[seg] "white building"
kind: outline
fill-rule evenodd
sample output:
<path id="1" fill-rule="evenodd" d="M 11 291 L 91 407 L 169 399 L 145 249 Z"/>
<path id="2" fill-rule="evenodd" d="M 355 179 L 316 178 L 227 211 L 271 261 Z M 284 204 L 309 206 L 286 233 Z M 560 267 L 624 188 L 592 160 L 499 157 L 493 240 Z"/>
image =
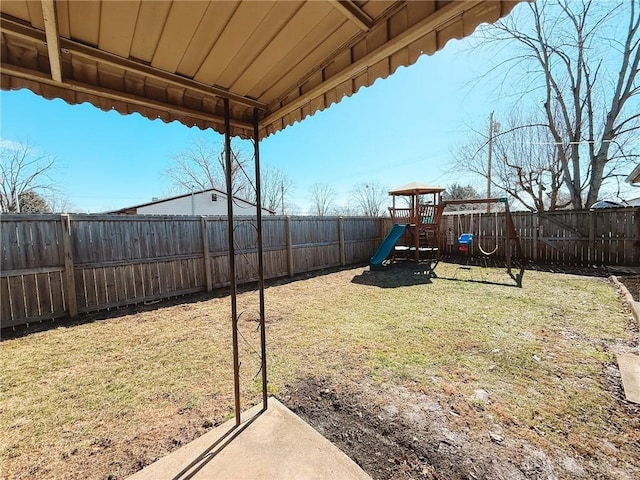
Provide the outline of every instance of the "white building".
<path id="1" fill-rule="evenodd" d="M 154 200 L 148 203 L 136 205 L 109 212 L 114 214 L 145 215 L 186 215 L 227 216 L 227 196 L 225 192 L 215 189 L 206 190 L 184 194 L 168 198 Z M 234 196 L 234 215 L 248 215 L 252 216 L 256 214 L 256 205 Z M 263 215 L 271 215 L 275 213 L 263 208 L 262 211 Z"/>

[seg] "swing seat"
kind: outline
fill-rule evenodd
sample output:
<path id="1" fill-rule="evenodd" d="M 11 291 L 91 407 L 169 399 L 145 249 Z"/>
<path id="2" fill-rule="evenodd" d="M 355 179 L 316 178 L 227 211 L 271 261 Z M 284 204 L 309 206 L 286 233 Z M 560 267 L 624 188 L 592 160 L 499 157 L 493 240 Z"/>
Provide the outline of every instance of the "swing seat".
<path id="1" fill-rule="evenodd" d="M 474 234 L 468 233 L 464 233 L 460 235 L 458 239 L 458 243 L 462 246 L 462 245 L 467 246 L 471 243 L 474 237 Z"/>
<path id="2" fill-rule="evenodd" d="M 496 245 L 494 249 L 489 251 L 490 250 L 485 251 L 480 244 L 479 246 L 478 244 L 478 248 L 482 254 L 488 257 L 496 253 L 498 249 L 498 245 Z"/>
<path id="3" fill-rule="evenodd" d="M 458 241 L 459 246 L 458 248 L 460 252 L 465 253 L 469 250 L 469 247 L 472 241 L 473 241 L 474 235 L 469 233 L 464 233 L 459 236 Z"/>

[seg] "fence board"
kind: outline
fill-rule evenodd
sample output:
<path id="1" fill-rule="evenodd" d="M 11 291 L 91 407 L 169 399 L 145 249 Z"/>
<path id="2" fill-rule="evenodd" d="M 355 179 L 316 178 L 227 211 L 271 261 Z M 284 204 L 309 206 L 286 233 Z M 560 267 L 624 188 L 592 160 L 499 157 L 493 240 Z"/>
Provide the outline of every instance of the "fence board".
<path id="1" fill-rule="evenodd" d="M 39 309 L 40 315 L 44 316 L 48 315 L 52 313 L 51 296 L 49 277 L 49 273 L 45 273 L 41 274 L 37 274 L 36 278 L 38 297 Z"/>
<path id="2" fill-rule="evenodd" d="M 69 237 L 62 226 L 67 217 L 56 215 L 3 215 L 0 219 L 0 319 L 3 326 L 68 315 L 72 303 L 83 312 L 159 299 L 207 289 L 207 267 L 213 288 L 229 285 L 227 223 L 225 217 L 153 216 L 69 215 Z M 539 214 L 515 211 L 512 216 L 526 258 L 543 263 L 640 265 L 640 224 L 637 219 L 639 207 L 612 210 L 547 212 Z M 393 224 L 389 218 L 346 217 L 274 217 L 263 218 L 263 237 L 265 277 L 272 278 L 319 269 L 368 261 Z M 441 248 L 444 253 L 457 251 L 455 240 L 464 230 L 471 229 L 477 234 L 477 243 L 491 250 L 496 243 L 503 254 L 507 244 L 502 213 L 456 213 L 452 215 L 445 212 L 441 225 Z M 257 260 L 255 218 L 243 217 L 234 221 L 238 283 L 256 280 Z M 68 259 L 65 255 L 65 238 L 68 238 Z M 204 249 L 208 242 L 208 265 Z"/>
<path id="3" fill-rule="evenodd" d="M 25 293 L 23 285 L 23 279 L 22 275 L 20 275 L 9 278 L 9 289 L 11 297 L 12 320 L 21 319 L 27 319 L 25 303 Z M 5 324 L 4 318 L 2 323 Z"/>
<path id="4" fill-rule="evenodd" d="M 66 295 L 68 295 L 63 286 L 63 271 L 58 271 L 49 273 L 49 282 L 52 307 L 52 312 L 54 316 L 63 316 L 68 311 Z"/>
<path id="5" fill-rule="evenodd" d="M 0 315 L 2 320 L 0 323 L 4 326 L 5 322 L 10 321 L 13 317 L 11 309 L 11 302 L 12 300 L 9 287 L 9 278 L 3 276 L 0 280 Z"/>
<path id="6" fill-rule="evenodd" d="M 542 213 L 516 212 L 511 214 L 521 242 L 525 258 L 542 263 L 584 266 L 597 264 L 616 265 L 640 265 L 640 232 L 637 219 L 639 208 L 619 208 L 613 209 L 546 212 Z M 477 254 L 478 242 L 487 242 L 496 228 L 491 229 L 487 215 L 483 213 L 449 213 L 445 212 L 441 226 L 441 247 L 444 252 L 455 251 L 456 245 L 448 245 L 447 234 L 455 241 L 463 230 L 468 230 L 477 235 L 473 253 Z M 506 238 L 501 219 L 499 225 L 499 251 L 504 251 Z"/>

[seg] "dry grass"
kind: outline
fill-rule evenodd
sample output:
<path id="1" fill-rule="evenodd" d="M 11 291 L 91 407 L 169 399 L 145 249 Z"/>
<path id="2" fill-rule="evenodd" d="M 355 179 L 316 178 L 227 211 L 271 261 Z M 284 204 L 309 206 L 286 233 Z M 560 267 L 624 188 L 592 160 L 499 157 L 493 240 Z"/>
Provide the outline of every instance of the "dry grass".
<path id="1" fill-rule="evenodd" d="M 640 435 L 606 384 L 603 372 L 614 360 L 612 346 L 631 344 L 622 303 L 605 279 L 527 271 L 523 288 L 452 280 L 469 278 L 481 270 L 457 271 L 456 265 L 440 264 L 437 278 L 432 281 L 414 271 L 400 270 L 373 272 L 359 268 L 268 287 L 267 302 L 270 391 L 277 395 L 298 380 L 310 377 L 364 379 L 468 399 L 479 387 L 489 392 L 492 402 L 485 406 L 465 399 L 470 413 L 486 409 L 501 423 L 540 445 L 560 445 L 594 456 L 605 442 L 620 448 L 621 455 L 637 456 Z M 201 298 L 196 302 L 156 308 L 75 326 L 55 329 L 5 341 L 0 346 L 1 389 L 0 452 L 4 478 L 121 478 L 230 417 L 232 384 L 228 298 Z M 243 406 L 259 402 L 258 359 L 251 350 L 259 345 L 253 315 L 257 295 L 245 292 L 240 299 L 242 346 L 242 374 Z M 485 279 L 510 283 L 503 271 L 482 271 Z"/>

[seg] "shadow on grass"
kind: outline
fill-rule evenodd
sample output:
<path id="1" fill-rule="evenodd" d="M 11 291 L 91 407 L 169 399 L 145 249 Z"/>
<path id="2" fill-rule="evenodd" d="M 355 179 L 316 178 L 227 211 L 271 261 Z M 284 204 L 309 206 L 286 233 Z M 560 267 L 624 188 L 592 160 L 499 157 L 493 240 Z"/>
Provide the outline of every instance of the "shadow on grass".
<path id="1" fill-rule="evenodd" d="M 487 269 L 481 265 L 459 265 L 455 271 L 453 277 L 446 277 L 438 276 L 438 279 L 450 281 L 475 283 L 522 288 L 522 284 L 525 271 L 524 266 L 516 266 L 509 269 L 505 269 L 505 273 L 510 279 L 510 281 L 505 280 L 504 282 L 493 279 L 489 279 L 484 272 Z M 491 277 L 495 277 L 494 273 Z M 510 282 L 511 281 L 515 282 L 515 284 Z M 477 275 L 475 272 L 479 272 Z"/>
<path id="2" fill-rule="evenodd" d="M 393 288 L 418 285 L 430 284 L 436 275 L 430 265 L 424 265 L 412 263 L 406 263 L 402 264 L 393 264 L 386 266 L 379 270 L 365 270 L 359 275 L 353 276 L 352 283 L 383 288 Z"/>

